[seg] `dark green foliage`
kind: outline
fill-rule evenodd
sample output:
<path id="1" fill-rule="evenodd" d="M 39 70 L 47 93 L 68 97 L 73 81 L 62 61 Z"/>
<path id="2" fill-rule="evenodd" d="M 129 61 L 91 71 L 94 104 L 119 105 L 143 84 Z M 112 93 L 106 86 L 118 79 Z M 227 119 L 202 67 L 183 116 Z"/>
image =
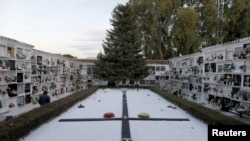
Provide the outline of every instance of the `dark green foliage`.
<path id="1" fill-rule="evenodd" d="M 65 54 L 62 56 L 69 58 L 78 58 L 76 57 L 75 57 L 70 54 Z"/>
<path id="2" fill-rule="evenodd" d="M 103 47 L 104 53 L 99 53 L 97 57 L 97 62 L 95 62 L 94 73 L 96 78 L 109 81 L 111 85 L 112 84 L 128 80 L 134 80 L 136 81 L 141 79 L 148 75 L 148 68 L 146 65 L 146 61 L 142 52 L 141 45 L 136 35 L 136 26 L 134 22 L 134 16 L 132 11 L 128 5 L 123 5 L 119 4 L 114 10 L 112 16 L 111 22 L 113 29 L 108 30 L 105 41 L 103 43 Z"/>
<path id="3" fill-rule="evenodd" d="M 215 0 L 201 0 L 201 3 L 204 5 L 197 8 L 197 12 L 200 13 L 199 26 L 198 36 L 200 37 L 201 41 L 201 46 L 203 47 L 207 47 L 216 44 L 218 40 L 217 36 L 218 36 L 217 32 L 219 20 L 218 22 L 218 15 L 217 6 Z"/>
<path id="4" fill-rule="evenodd" d="M 142 43 L 143 51 L 147 59 L 167 59 L 176 56 L 198 52 L 200 48 L 202 48 L 218 44 L 240 39 L 250 36 L 250 0 L 225 0 L 224 11 L 220 17 L 218 14 L 218 8 L 216 0 L 144 0 L 131 0 L 128 2 L 133 9 L 136 18 L 135 22 L 138 26 L 137 30 L 138 30 L 137 34 L 140 38 L 140 42 Z"/>
<path id="5" fill-rule="evenodd" d="M 97 90 L 97 87 L 91 87 L 91 88 L 77 92 L 73 94 L 54 102 L 50 103 L 38 108 L 36 108 L 19 116 L 12 119 L 8 121 L 4 121 L 0 123 L 0 140 L 3 141 L 17 141 L 21 138 L 27 135 L 33 130 L 37 128 L 43 124 L 49 121 L 58 116 L 79 101 L 86 98 L 90 95 Z"/>
<path id="6" fill-rule="evenodd" d="M 173 44 L 177 50 L 177 55 L 181 54 L 184 55 L 190 54 L 198 51 L 199 46 L 199 38 L 197 33 L 198 29 L 198 24 L 199 18 L 197 13 L 194 9 L 188 8 L 180 8 L 177 12 L 177 19 L 175 22 L 175 26 L 174 24 L 172 32 L 173 38 Z"/>
<path id="7" fill-rule="evenodd" d="M 225 25 L 224 29 L 225 33 L 224 42 L 232 41 L 238 39 L 239 39 L 250 36 L 250 25 L 249 27 L 250 21 L 250 1 L 248 0 L 233 0 L 232 3 L 233 4 L 228 5 L 228 6 L 225 12 Z"/>

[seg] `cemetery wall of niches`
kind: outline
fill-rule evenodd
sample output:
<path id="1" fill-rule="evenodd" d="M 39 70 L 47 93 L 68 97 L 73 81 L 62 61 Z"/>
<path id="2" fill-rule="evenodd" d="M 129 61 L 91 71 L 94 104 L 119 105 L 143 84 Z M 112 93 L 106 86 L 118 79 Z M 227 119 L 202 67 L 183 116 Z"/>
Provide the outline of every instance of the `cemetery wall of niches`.
<path id="1" fill-rule="evenodd" d="M 69 59 L 57 54 L 54 54 L 34 49 L 34 46 L 29 44 L 25 43 L 12 39 L 0 36 L 0 114 L 4 113 L 17 108 L 29 105 L 36 105 L 39 97 L 46 89 L 52 100 L 57 100 L 66 95 L 79 90 L 86 88 L 86 84 L 84 78 L 88 78 L 84 72 L 84 64 L 80 61 Z"/>
<path id="2" fill-rule="evenodd" d="M 248 109 L 250 106 L 250 38 L 243 39 L 232 42 L 214 46 L 208 47 L 201 49 L 201 52 L 169 59 L 170 69 L 169 74 L 169 78 L 168 84 L 165 89 L 170 92 L 178 95 L 184 98 L 199 102 L 207 102 L 216 101 L 216 103 L 222 104 L 226 106 L 232 105 L 235 107 L 240 105 Z"/>

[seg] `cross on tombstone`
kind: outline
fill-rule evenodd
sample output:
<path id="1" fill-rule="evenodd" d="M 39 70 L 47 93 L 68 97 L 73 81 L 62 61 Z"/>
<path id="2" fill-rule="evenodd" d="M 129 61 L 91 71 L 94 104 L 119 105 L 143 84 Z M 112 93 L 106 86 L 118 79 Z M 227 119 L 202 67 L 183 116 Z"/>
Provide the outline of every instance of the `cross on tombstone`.
<path id="1" fill-rule="evenodd" d="M 117 120 L 121 120 L 122 122 L 122 131 L 121 133 L 122 141 L 132 141 L 131 138 L 130 131 L 129 120 L 140 120 L 157 121 L 189 121 L 189 119 L 185 118 L 129 118 L 128 112 L 127 101 L 126 94 L 126 90 L 123 90 L 123 106 L 122 118 L 82 118 L 64 119 L 60 119 L 59 122 L 73 122 L 90 121 L 106 121 Z"/>

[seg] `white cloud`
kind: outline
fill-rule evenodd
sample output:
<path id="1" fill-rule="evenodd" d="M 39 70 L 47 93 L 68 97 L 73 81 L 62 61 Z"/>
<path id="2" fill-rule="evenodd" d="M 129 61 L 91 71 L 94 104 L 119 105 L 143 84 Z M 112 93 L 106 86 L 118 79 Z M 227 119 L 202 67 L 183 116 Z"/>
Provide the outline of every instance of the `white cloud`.
<path id="1" fill-rule="evenodd" d="M 80 58 L 89 57 L 95 57 L 98 52 L 102 49 L 102 42 L 105 38 L 106 34 L 106 30 L 110 28 L 110 23 L 111 13 L 118 3 L 126 3 L 127 0 L 73 0 L 42 0 L 0 0 L 0 20 L 1 18 L 0 27 L 1 35 L 34 45 L 36 49 L 54 53 L 59 53 L 64 54 L 69 53 Z"/>

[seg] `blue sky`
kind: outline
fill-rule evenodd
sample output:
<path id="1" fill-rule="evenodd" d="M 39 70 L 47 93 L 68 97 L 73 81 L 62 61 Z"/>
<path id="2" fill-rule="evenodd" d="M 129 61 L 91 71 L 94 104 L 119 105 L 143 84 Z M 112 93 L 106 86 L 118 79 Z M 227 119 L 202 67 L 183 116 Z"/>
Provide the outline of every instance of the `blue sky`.
<path id="1" fill-rule="evenodd" d="M 102 42 L 105 38 L 107 30 L 111 28 L 110 22 L 112 12 L 117 4 L 124 4 L 129 0 L 0 0 L 0 35 L 31 44 L 35 46 L 35 49 L 53 53 L 70 54 L 79 58 L 96 57 L 97 53 L 102 50 Z"/>

